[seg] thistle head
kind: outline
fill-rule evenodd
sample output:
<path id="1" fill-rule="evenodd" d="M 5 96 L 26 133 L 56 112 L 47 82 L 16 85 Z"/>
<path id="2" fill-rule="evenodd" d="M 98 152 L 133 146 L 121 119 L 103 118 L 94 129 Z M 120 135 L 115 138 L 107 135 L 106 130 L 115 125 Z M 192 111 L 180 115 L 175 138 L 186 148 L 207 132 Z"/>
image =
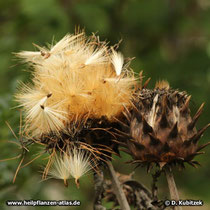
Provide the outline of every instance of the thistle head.
<path id="1" fill-rule="evenodd" d="M 167 82 L 159 82 L 154 90 L 146 89 L 144 88 L 136 92 L 135 96 L 133 112 L 127 113 L 129 120 L 127 133 L 131 133 L 129 137 L 125 137 L 126 141 L 127 152 L 130 153 L 133 158 L 133 163 L 136 163 L 151 166 L 155 163 L 162 167 L 167 164 L 177 164 L 182 167 L 184 167 L 184 161 L 195 167 L 199 163 L 192 159 L 196 156 L 203 153 L 199 151 L 209 144 L 209 143 L 199 146 L 198 142 L 204 132 L 210 125 L 210 124 L 199 130 L 196 129 L 196 123 L 202 112 L 204 104 L 202 104 L 195 115 L 191 118 L 189 105 L 190 97 L 186 93 L 171 89 Z"/>
<path id="2" fill-rule="evenodd" d="M 27 129 L 33 137 L 39 137 L 45 134 L 54 133 L 58 134 L 67 131 L 70 124 L 75 121 L 81 121 L 85 119 L 101 119 L 104 115 L 110 122 L 114 121 L 114 118 L 120 115 L 125 107 L 129 107 L 135 80 L 132 72 L 124 62 L 123 55 L 112 48 L 110 49 L 105 42 L 101 42 L 97 36 L 87 37 L 83 32 L 75 35 L 66 35 L 63 39 L 53 46 L 48 49 L 44 47 L 40 47 L 36 45 L 39 51 L 33 52 L 24 51 L 16 54 L 25 62 L 29 64 L 33 69 L 32 85 L 22 85 L 20 92 L 16 95 L 17 99 L 24 110 L 25 116 L 25 125 Z"/>

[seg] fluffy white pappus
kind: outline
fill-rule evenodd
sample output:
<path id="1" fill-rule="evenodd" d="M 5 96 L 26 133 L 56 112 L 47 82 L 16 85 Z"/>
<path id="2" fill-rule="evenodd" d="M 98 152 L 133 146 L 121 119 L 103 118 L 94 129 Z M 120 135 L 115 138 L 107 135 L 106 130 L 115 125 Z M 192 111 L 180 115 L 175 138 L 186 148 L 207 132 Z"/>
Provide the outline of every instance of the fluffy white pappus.
<path id="1" fill-rule="evenodd" d="M 95 168 L 94 164 L 92 167 L 91 157 L 90 153 L 88 153 L 85 151 L 75 147 L 69 152 L 69 158 L 67 159 L 69 167 L 69 169 L 71 176 L 75 178 L 75 182 L 78 188 L 79 186 L 79 178 L 83 176 L 89 172 L 94 166 Z"/>
<path id="2" fill-rule="evenodd" d="M 68 48 L 69 48 L 70 45 L 73 45 L 78 38 L 84 35 L 83 33 L 80 33 L 76 35 L 72 35 L 68 34 L 65 36 L 58 42 L 53 46 L 51 47 L 50 52 L 50 53 L 55 54 L 59 53 Z"/>
<path id="3" fill-rule="evenodd" d="M 114 67 L 115 71 L 118 77 L 120 74 L 121 74 L 124 62 L 124 58 L 122 53 L 118 52 L 117 52 L 114 50 L 112 50 L 111 61 Z"/>
<path id="4" fill-rule="evenodd" d="M 68 186 L 68 182 L 66 181 L 70 178 L 69 165 L 68 157 L 69 156 L 65 155 L 62 157 L 57 156 L 59 155 L 55 155 L 55 158 L 53 163 L 48 173 L 50 179 L 51 178 L 60 179 L 64 181 L 64 185 L 67 187 Z"/>
<path id="5" fill-rule="evenodd" d="M 30 109 L 36 105 L 36 104 L 41 103 L 41 104 L 47 100 L 47 94 L 37 89 L 34 89 L 29 86 L 28 85 L 21 82 L 20 83 L 20 94 L 19 92 L 16 96 L 16 100 L 21 104 L 17 107 L 24 107 L 26 109 Z"/>
<path id="6" fill-rule="evenodd" d="M 15 54 L 17 57 L 23 59 L 24 63 L 25 62 L 40 63 L 42 58 L 41 56 L 41 52 L 39 51 L 21 51 L 23 52 L 15 53 Z"/>
<path id="7" fill-rule="evenodd" d="M 27 111 L 26 121 L 31 122 L 36 121 L 36 118 L 39 116 L 42 109 L 41 110 L 41 106 L 45 106 L 46 104 L 46 102 L 48 98 L 47 96 L 46 96 L 41 99 L 37 101 L 37 100 L 26 101 L 26 102 L 21 105 L 24 106 L 28 108 Z"/>
<path id="8" fill-rule="evenodd" d="M 50 48 L 50 49 L 45 48 L 35 44 L 32 44 L 40 51 L 34 51 L 36 52 L 30 51 L 24 51 L 17 53 L 15 53 L 16 56 L 23 59 L 26 62 L 30 62 L 40 64 L 46 59 L 52 55 L 60 54 L 61 53 L 66 49 L 67 49 L 72 45 L 73 45 L 78 38 L 85 35 L 82 33 L 80 33 L 76 35 L 72 35 L 68 34 L 64 37 L 58 42 L 53 46 L 52 44 Z"/>
<path id="9" fill-rule="evenodd" d="M 64 182 L 65 186 L 69 186 L 68 185 L 67 179 L 70 179 L 72 176 L 75 180 L 75 184 L 76 182 L 77 187 L 79 187 L 79 178 L 80 178 L 89 172 L 94 166 L 91 165 L 91 157 L 89 153 L 87 155 L 87 151 L 82 150 L 78 148 L 75 147 L 67 152 L 69 154 L 65 153 L 61 156 L 55 155 L 55 159 L 48 173 L 50 178 L 62 179 Z"/>
<path id="10" fill-rule="evenodd" d="M 107 47 L 103 47 L 100 49 L 96 49 L 98 50 L 93 51 L 93 53 L 89 55 L 89 56 L 85 62 L 85 65 L 97 64 L 101 64 L 107 61 L 107 57 L 104 55 L 106 48 Z"/>
<path id="11" fill-rule="evenodd" d="M 57 110 L 54 108 L 42 106 L 40 106 L 42 110 L 41 109 L 40 115 L 43 115 L 40 118 L 40 119 L 42 126 L 40 127 L 44 127 L 47 129 L 44 129 L 45 131 L 48 130 L 49 133 L 51 131 L 59 133 L 59 131 L 65 128 L 64 123 L 62 122 L 66 121 L 66 117 L 63 115 L 66 113 Z M 39 118 L 40 117 L 37 117 L 37 121 Z"/>
<path id="12" fill-rule="evenodd" d="M 47 106 L 47 100 L 50 96 L 50 94 L 47 96 L 46 96 L 37 102 L 32 108 L 28 110 L 26 120 L 31 126 L 31 128 L 35 130 L 34 133 L 36 135 L 40 134 L 40 131 L 46 132 L 50 132 L 51 131 L 59 133 L 60 130 L 64 129 L 64 122 L 67 120 L 65 116 L 66 114 L 65 112 L 57 110 L 56 108 L 57 106 L 55 105 L 51 107 Z"/>

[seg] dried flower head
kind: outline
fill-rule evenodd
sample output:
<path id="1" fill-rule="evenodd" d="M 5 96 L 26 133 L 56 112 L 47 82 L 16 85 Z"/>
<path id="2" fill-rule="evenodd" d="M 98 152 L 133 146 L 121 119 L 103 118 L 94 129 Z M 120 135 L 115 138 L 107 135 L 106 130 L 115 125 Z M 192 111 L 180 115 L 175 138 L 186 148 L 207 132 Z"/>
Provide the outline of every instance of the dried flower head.
<path id="1" fill-rule="evenodd" d="M 191 117 L 189 107 L 190 97 L 186 93 L 171 89 L 166 81 L 157 83 L 156 88 L 152 90 L 144 88 L 136 92 L 133 111 L 126 114 L 129 122 L 127 127 L 127 131 L 125 135 L 126 143 L 123 145 L 129 149 L 125 149 L 133 158 L 133 163 L 144 164 L 148 165 L 149 167 L 156 163 L 161 167 L 167 164 L 178 164 L 182 167 L 184 167 L 184 161 L 195 167 L 198 162 L 193 160 L 195 156 L 203 153 L 199 151 L 209 144 L 209 143 L 199 146 L 198 142 L 203 133 L 210 125 L 210 123 L 203 128 L 197 131 L 195 126 L 198 119 L 202 112 L 204 104 L 201 105 L 194 117 Z"/>
<path id="2" fill-rule="evenodd" d="M 124 64 L 124 58 L 122 54 L 116 51 L 113 47 L 109 48 L 105 42 L 101 42 L 97 36 L 86 37 L 83 31 L 74 35 L 67 35 L 57 43 L 48 48 L 35 45 L 39 51 L 31 52 L 26 51 L 15 54 L 29 65 L 33 70 L 32 84 L 22 84 L 16 97 L 25 114 L 24 132 L 32 142 L 42 144 L 50 155 L 43 174 L 44 180 L 48 174 L 59 179 L 63 179 L 66 186 L 68 177 L 74 177 L 78 186 L 78 179 L 87 172 L 99 162 L 101 163 L 111 159 L 111 154 L 118 151 L 116 145 L 112 140 L 115 136 L 113 127 L 119 127 L 116 118 L 121 116 L 124 110 L 130 108 L 134 89 L 135 79 L 133 71 L 128 67 L 129 63 Z M 72 147 L 72 145 L 82 145 L 82 149 L 79 147 Z"/>
<path id="3" fill-rule="evenodd" d="M 80 121 L 84 119 L 99 119 L 104 116 L 110 121 L 114 121 L 114 118 L 120 115 L 126 106 L 129 107 L 132 94 L 132 90 L 135 80 L 132 71 L 127 69 L 129 67 L 123 67 L 124 60 L 122 54 L 117 52 L 113 49 L 109 49 L 106 43 L 99 41 L 98 37 L 94 36 L 87 38 L 83 32 L 75 35 L 67 35 L 60 41 L 49 49 L 37 46 L 40 51 L 32 52 L 25 51 L 16 54 L 31 66 L 34 71 L 31 85 L 22 85 L 20 92 L 16 95 L 18 101 L 25 111 L 26 127 L 33 137 L 38 137 L 44 134 L 65 132 L 70 124 L 75 121 Z"/>

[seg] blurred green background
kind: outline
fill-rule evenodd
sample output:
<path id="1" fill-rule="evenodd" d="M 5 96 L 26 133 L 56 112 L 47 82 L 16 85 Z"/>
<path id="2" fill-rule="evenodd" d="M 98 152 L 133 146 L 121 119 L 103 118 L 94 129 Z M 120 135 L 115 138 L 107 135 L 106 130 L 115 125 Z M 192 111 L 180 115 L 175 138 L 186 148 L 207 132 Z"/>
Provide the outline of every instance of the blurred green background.
<path id="1" fill-rule="evenodd" d="M 112 45 L 123 39 L 120 49 L 126 57 L 135 57 L 130 66 L 137 72 L 143 69 L 145 78 L 152 77 L 150 87 L 154 86 L 156 80 L 167 79 L 173 88 L 179 88 L 179 90 L 186 90 L 192 97 L 191 107 L 193 114 L 202 102 L 206 102 L 203 116 L 199 119 L 198 127 L 202 127 L 209 122 L 210 108 L 210 0 L 187 0 L 183 1 L 167 0 L 75 0 L 0 0 L 0 7 L 0 160 L 16 156 L 21 152 L 18 146 L 7 141 L 17 142 L 5 122 L 9 123 L 14 131 L 18 135 L 20 111 L 13 108 L 17 105 L 14 99 L 14 95 L 17 90 L 18 81 L 28 82 L 31 75 L 26 66 L 17 62 L 12 52 L 17 52 L 23 50 L 34 50 L 32 43 L 43 45 L 50 43 L 53 39 L 60 40 L 65 34 L 74 32 L 75 26 L 79 26 L 84 29 L 88 35 L 96 31 L 102 40 L 107 40 Z M 0 162 L 0 209 L 32 209 L 32 207 L 6 207 L 5 200 L 11 199 L 31 199 L 64 200 L 77 199 L 83 204 L 79 207 L 45 207 L 45 209 L 92 209 L 92 202 L 94 193 L 92 175 L 82 178 L 80 190 L 76 189 L 73 180 L 68 188 L 64 187 L 62 181 L 50 180 L 41 182 L 41 172 L 44 160 L 41 158 L 19 171 L 15 184 L 11 184 L 17 166 L 20 159 L 12 160 L 5 162 Z M 210 157 L 210 147 L 205 149 L 207 154 L 196 158 L 203 166 L 197 169 L 187 166 L 185 171 L 175 171 L 175 177 L 182 199 L 202 199 L 205 205 L 202 209 L 210 209 Z M 131 173 L 135 167 L 123 163 L 130 158 L 122 154 L 123 159 L 115 158 L 115 169 L 123 173 Z M 151 184 L 151 176 L 147 174 L 145 169 L 137 168 L 135 178 L 145 183 L 148 188 Z M 166 198 L 167 194 L 166 178 L 162 176 L 158 185 L 161 198 Z M 27 160 L 31 159 L 39 152 L 41 148 L 33 148 L 29 153 Z M 210 128 L 201 139 L 202 143 L 209 141 Z M 193 209 L 201 209 L 201 207 L 197 207 Z M 36 207 L 37 210 L 43 207 Z"/>

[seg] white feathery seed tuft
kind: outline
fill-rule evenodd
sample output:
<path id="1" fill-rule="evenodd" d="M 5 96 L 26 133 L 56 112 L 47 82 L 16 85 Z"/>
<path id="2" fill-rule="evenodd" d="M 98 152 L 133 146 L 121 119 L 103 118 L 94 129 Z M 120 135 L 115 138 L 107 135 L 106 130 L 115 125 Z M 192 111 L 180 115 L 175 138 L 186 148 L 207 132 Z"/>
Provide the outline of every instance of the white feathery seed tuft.
<path id="1" fill-rule="evenodd" d="M 67 118 L 63 115 L 66 113 L 56 110 L 55 108 L 47 107 L 40 105 L 41 111 L 39 116 L 37 116 L 36 120 L 39 121 L 40 119 L 40 130 L 43 126 L 44 127 L 46 131 L 46 128 L 48 132 L 53 131 L 59 133 L 59 131 L 65 128 L 64 125 L 63 121 L 67 120 L 65 119 Z"/>
<path id="2" fill-rule="evenodd" d="M 75 147 L 67 152 L 69 153 L 64 153 L 62 157 L 58 157 L 57 154 L 54 162 L 53 165 L 49 171 L 49 174 L 51 178 L 62 179 L 64 180 L 64 184 L 68 186 L 67 179 L 68 179 L 72 177 L 75 179 L 75 184 L 76 182 L 77 187 L 79 187 L 79 178 L 80 178 L 89 172 L 96 165 L 90 165 L 92 164 L 90 156 L 92 156 L 86 151 L 82 150 L 78 148 Z"/>
<path id="3" fill-rule="evenodd" d="M 87 59 L 85 62 L 85 65 L 96 64 L 100 64 L 105 62 L 106 61 L 106 57 L 104 56 L 105 48 L 105 47 L 98 50 L 95 50 Z"/>
<path id="4" fill-rule="evenodd" d="M 112 50 L 112 52 L 111 61 L 114 67 L 115 71 L 118 77 L 120 74 L 121 74 L 124 62 L 124 58 L 122 53 L 118 52 L 117 52 L 114 50 Z"/>
<path id="5" fill-rule="evenodd" d="M 51 107 L 46 106 L 47 102 L 47 100 L 50 96 L 50 94 L 47 96 L 46 96 L 40 100 L 33 106 L 28 110 L 26 118 L 26 122 L 31 125 L 31 128 L 33 128 L 37 134 L 38 135 L 43 129 L 43 133 L 49 132 L 51 131 L 59 133 L 60 129 L 64 129 L 64 123 L 66 120 L 66 116 L 65 118 L 66 113 L 62 111 L 57 110 L 56 107 L 59 105 L 55 105 Z M 36 128 L 37 124 L 39 126 Z"/>
<path id="6" fill-rule="evenodd" d="M 76 36 L 68 34 L 53 46 L 51 48 L 50 53 L 54 54 L 59 53 L 60 53 L 67 48 L 68 48 L 69 44 L 72 44 L 76 41 L 74 40 L 83 34 L 80 34 Z"/>
<path id="7" fill-rule="evenodd" d="M 38 46 L 40 45 L 32 44 L 41 51 L 34 51 L 36 52 L 30 51 L 24 51 L 17 53 L 15 53 L 17 57 L 24 59 L 25 62 L 40 63 L 41 63 L 52 55 L 60 54 L 61 53 L 71 45 L 73 45 L 74 44 L 76 39 L 83 35 L 83 33 L 79 33 L 81 34 L 73 35 L 67 35 L 54 45 L 51 46 L 51 50 L 43 47 Z"/>
<path id="8" fill-rule="evenodd" d="M 58 156 L 59 155 L 55 155 L 55 158 L 53 163 L 48 173 L 50 179 L 51 178 L 60 179 L 64 180 L 64 185 L 67 186 L 68 186 L 68 182 L 66 181 L 70 178 L 70 174 L 68 166 L 68 156 L 66 155 L 65 154 L 63 158 Z"/>
<path id="9" fill-rule="evenodd" d="M 75 178 L 75 182 L 78 188 L 79 186 L 79 178 L 83 176 L 89 171 L 92 169 L 91 165 L 91 158 L 90 160 L 91 155 L 86 153 L 84 150 L 79 149 L 75 147 L 70 151 L 70 155 L 68 159 L 69 169 L 71 176 Z"/>
<path id="10" fill-rule="evenodd" d="M 39 61 L 41 57 L 41 52 L 39 51 L 34 51 L 36 52 L 30 51 L 21 51 L 23 52 L 16 53 L 16 56 L 24 60 L 24 62 L 30 62 L 35 63 Z"/>
<path id="11" fill-rule="evenodd" d="M 46 95 L 45 97 L 40 100 L 29 110 L 28 114 L 29 118 L 34 118 L 34 119 L 38 116 L 41 111 L 41 107 L 44 107 L 46 104 L 46 102 L 48 98 Z"/>

